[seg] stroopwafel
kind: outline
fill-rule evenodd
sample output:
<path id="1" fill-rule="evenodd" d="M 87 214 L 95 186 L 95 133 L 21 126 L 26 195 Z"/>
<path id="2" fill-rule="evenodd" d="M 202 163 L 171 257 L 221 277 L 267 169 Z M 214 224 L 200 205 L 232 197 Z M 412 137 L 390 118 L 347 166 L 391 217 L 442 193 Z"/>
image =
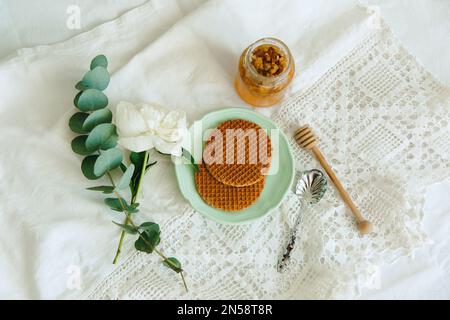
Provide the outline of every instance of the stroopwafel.
<path id="1" fill-rule="evenodd" d="M 258 125 L 252 122 L 240 119 L 236 119 L 223 122 L 212 133 L 206 142 L 203 157 L 205 165 L 212 176 L 219 181 L 227 185 L 237 187 L 243 187 L 252 185 L 264 179 L 264 175 L 269 170 L 272 151 L 271 142 L 265 131 Z"/>
<path id="2" fill-rule="evenodd" d="M 253 204 L 259 197 L 263 189 L 265 182 L 265 177 L 252 185 L 243 187 L 235 187 L 223 184 L 215 179 L 204 166 L 204 164 L 200 164 L 198 170 L 195 174 L 195 181 L 198 192 L 204 201 L 213 207 L 227 211 L 239 211 Z"/>

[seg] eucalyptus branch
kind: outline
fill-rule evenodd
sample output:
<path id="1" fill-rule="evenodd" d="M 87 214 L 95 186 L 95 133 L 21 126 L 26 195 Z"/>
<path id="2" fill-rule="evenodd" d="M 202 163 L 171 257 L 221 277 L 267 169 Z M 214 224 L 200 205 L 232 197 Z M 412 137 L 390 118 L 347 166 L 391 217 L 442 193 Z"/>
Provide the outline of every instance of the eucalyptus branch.
<path id="1" fill-rule="evenodd" d="M 153 246 L 143 235 L 139 228 L 134 222 L 129 211 L 128 207 L 124 204 L 121 196 L 116 189 L 114 192 L 126 216 L 126 219 L 128 222 L 139 235 L 139 236 L 148 246 L 153 247 Z M 164 262 L 170 265 L 174 268 L 178 268 L 171 260 L 155 247 L 153 250 L 155 252 L 162 258 Z M 183 273 L 182 268 L 179 272 L 185 289 L 188 293 L 188 289 Z M 107 175 L 113 187 L 115 187 L 114 181 L 109 171 L 108 170 Z M 149 156 L 146 154 L 146 158 Z M 145 164 L 143 167 L 145 168 Z"/>
<path id="2" fill-rule="evenodd" d="M 113 263 L 117 263 L 124 242 L 125 232 L 139 235 L 134 245 L 137 250 L 149 253 L 156 252 L 163 260 L 163 264 L 181 275 L 185 289 L 187 288 L 180 262 L 174 257 L 167 257 L 155 247 L 160 243 L 160 228 L 158 224 L 151 222 L 145 222 L 137 226 L 133 221 L 131 215 L 138 212 L 139 203 L 136 202 L 140 191 L 144 175 L 151 166 L 156 163 L 148 164 L 148 152 L 131 152 L 130 157 L 131 164 L 127 167 L 123 163 L 123 153 L 117 146 L 118 140 L 117 127 L 112 122 L 112 113 L 108 107 L 108 97 L 102 92 L 109 86 L 110 78 L 108 70 L 108 59 L 103 55 L 98 55 L 91 61 L 90 69 L 75 86 L 78 91 L 73 102 L 78 111 L 71 116 L 68 124 L 71 130 L 78 135 L 71 141 L 71 148 L 77 154 L 84 157 L 81 163 L 81 171 L 88 180 L 96 180 L 107 175 L 112 185 L 103 185 L 87 188 L 89 190 L 106 194 L 115 194 L 118 198 L 105 198 L 105 203 L 113 210 L 125 213 L 124 224 L 115 223 L 122 228 L 117 250 Z M 114 182 L 111 171 L 119 167 L 123 170 L 123 174 L 118 184 Z M 130 204 L 120 196 L 119 191 L 129 187 L 131 191 L 131 200 Z"/>
<path id="3" fill-rule="evenodd" d="M 137 191 L 132 195 L 131 204 L 134 204 L 136 201 L 140 191 L 147 164 L 149 155 L 148 151 L 145 151 L 144 159 L 141 172 L 140 177 L 137 188 Z M 120 255 L 124 240 L 125 236 L 125 232 L 123 229 L 120 234 L 119 242 L 116 254 L 113 260 L 113 264 L 116 264 Z M 109 172 L 108 171 L 108 176 L 111 183 L 115 190 L 115 184 Z M 129 217 L 126 215 L 124 222 L 125 225 L 128 225 L 129 221 Z"/>

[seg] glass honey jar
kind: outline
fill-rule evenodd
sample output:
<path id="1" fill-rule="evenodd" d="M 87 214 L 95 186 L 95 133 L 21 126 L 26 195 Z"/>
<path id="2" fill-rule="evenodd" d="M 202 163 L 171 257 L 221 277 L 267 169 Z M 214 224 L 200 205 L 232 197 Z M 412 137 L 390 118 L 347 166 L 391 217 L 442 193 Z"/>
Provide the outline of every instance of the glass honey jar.
<path id="1" fill-rule="evenodd" d="M 287 88 L 292 81 L 295 71 L 295 63 L 288 47 L 280 40 L 273 38 L 264 38 L 257 41 L 244 50 L 239 60 L 238 71 L 235 81 L 235 88 L 240 97 L 246 102 L 257 107 L 268 107 L 279 103 L 283 98 Z"/>

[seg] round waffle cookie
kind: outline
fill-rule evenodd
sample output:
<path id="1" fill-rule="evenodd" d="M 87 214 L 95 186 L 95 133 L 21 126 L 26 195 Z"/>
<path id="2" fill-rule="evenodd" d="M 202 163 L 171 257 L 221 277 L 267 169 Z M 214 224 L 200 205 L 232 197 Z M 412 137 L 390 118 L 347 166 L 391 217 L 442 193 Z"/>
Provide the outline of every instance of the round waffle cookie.
<path id="1" fill-rule="evenodd" d="M 262 128 L 258 125 L 252 122 L 240 119 L 236 119 L 223 122 L 214 130 L 206 141 L 203 159 L 208 170 L 213 177 L 224 184 L 237 187 L 243 187 L 252 185 L 263 179 L 270 167 L 270 161 L 272 153 L 272 148 L 270 139 Z"/>
<path id="2" fill-rule="evenodd" d="M 265 181 L 264 178 L 252 185 L 244 187 L 235 187 L 223 184 L 216 180 L 208 171 L 202 163 L 195 175 L 195 181 L 198 192 L 204 201 L 215 208 L 227 211 L 239 211 L 253 204 L 259 197 L 263 189 Z"/>

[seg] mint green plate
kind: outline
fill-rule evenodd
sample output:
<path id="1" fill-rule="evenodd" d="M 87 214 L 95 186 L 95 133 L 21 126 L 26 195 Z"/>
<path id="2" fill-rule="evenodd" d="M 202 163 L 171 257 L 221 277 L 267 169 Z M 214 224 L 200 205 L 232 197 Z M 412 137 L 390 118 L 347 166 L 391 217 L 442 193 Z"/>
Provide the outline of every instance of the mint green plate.
<path id="1" fill-rule="evenodd" d="M 250 222 L 264 216 L 279 206 L 290 187 L 293 181 L 294 173 L 294 163 L 288 141 L 282 132 L 278 129 L 279 135 L 279 139 L 275 139 L 272 135 L 272 142 L 273 150 L 272 155 L 271 172 L 267 175 L 265 185 L 260 197 L 254 204 L 240 211 L 229 212 L 213 208 L 203 201 L 196 189 L 194 177 L 194 166 L 184 163 L 175 165 L 175 171 L 181 193 L 190 203 L 193 208 L 204 216 L 217 222 L 231 224 Z M 260 114 L 247 109 L 235 108 L 228 108 L 206 114 L 200 121 L 190 127 L 191 140 L 192 146 L 197 146 L 197 151 L 192 147 L 191 152 L 196 160 L 201 159 L 202 151 L 204 144 L 204 138 L 208 138 L 209 132 L 204 132 L 215 128 L 221 123 L 227 120 L 236 119 L 242 119 L 254 122 L 266 130 L 273 129 L 277 129 L 277 126 L 270 120 Z M 194 145 L 194 141 L 200 142 Z M 277 144 L 279 149 L 277 154 Z"/>

